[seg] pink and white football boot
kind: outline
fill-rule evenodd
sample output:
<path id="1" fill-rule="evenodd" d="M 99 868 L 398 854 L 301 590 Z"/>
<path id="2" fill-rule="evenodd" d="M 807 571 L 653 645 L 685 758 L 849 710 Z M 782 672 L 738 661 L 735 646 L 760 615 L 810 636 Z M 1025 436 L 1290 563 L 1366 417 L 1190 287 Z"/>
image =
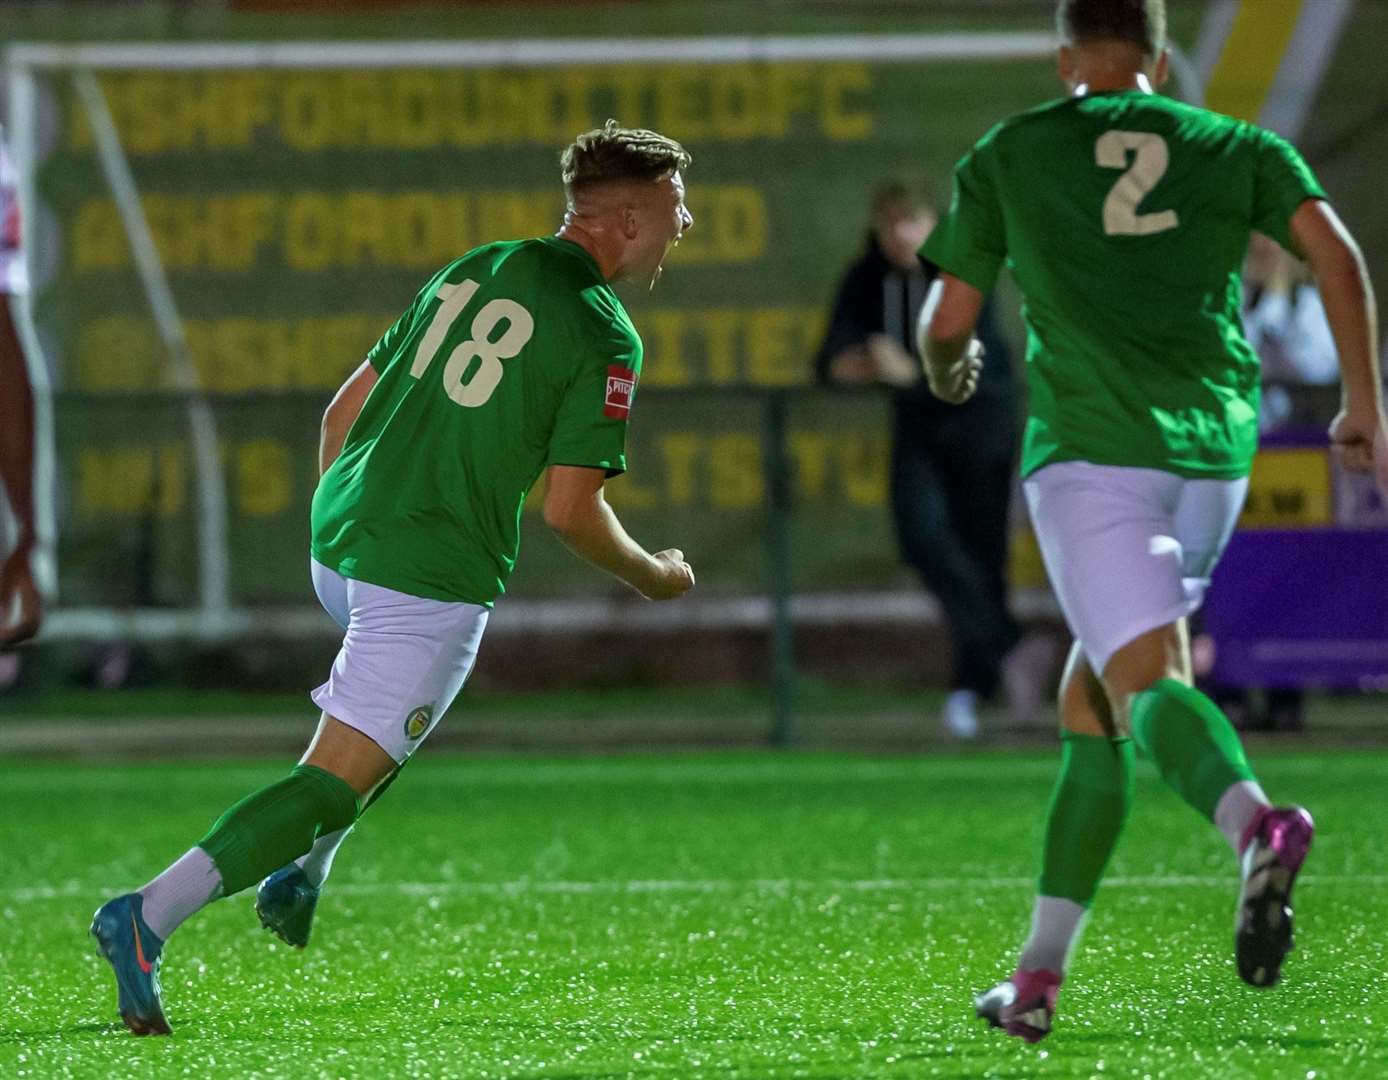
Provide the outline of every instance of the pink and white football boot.
<path id="1" fill-rule="evenodd" d="M 1270 987 L 1279 980 L 1283 961 L 1293 946 L 1292 886 L 1311 846 L 1315 823 L 1305 808 L 1267 808 L 1261 809 L 1245 832 L 1240 847 L 1241 887 L 1236 916 L 1236 959 L 1240 977 L 1254 987 Z"/>
<path id="2" fill-rule="evenodd" d="M 1007 1034 L 1021 1038 L 1030 1043 L 1038 1043 L 1050 1033 L 1058 991 L 1064 976 L 1046 969 L 1026 970 L 1019 968 L 1008 981 L 1004 981 L 975 999 L 976 1015 L 994 1027 L 1002 1028 Z"/>

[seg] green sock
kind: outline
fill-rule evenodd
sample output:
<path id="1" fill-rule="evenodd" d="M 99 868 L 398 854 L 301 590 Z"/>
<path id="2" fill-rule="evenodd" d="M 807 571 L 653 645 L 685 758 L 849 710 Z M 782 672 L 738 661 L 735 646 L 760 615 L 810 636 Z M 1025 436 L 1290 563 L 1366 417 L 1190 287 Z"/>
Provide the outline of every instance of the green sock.
<path id="1" fill-rule="evenodd" d="M 349 827 L 329 832 L 321 832 L 308 852 L 295 860 L 311 885 L 319 889 L 325 884 L 337 852 L 353 828 Z M 403 767 L 402 763 L 389 773 L 364 802 L 358 814 L 358 820 L 385 792 L 395 780 Z"/>
<path id="2" fill-rule="evenodd" d="M 345 828 L 356 819 L 360 807 L 355 793 L 345 781 L 318 767 L 300 764 L 284 779 L 251 794 L 225 812 L 198 845 L 213 859 L 222 878 L 223 895 L 229 896 L 249 886 L 308 851 L 318 836 Z"/>
<path id="3" fill-rule="evenodd" d="M 1133 802 L 1134 776 L 1134 751 L 1130 740 L 1079 734 L 1067 731 L 1063 732 L 1061 766 L 1048 813 L 1039 886 L 1039 895 L 1066 899 L 1087 907 L 1092 901 Z"/>
<path id="4" fill-rule="evenodd" d="M 1214 702 L 1201 692 L 1173 679 L 1162 679 L 1133 697 L 1130 709 L 1131 730 L 1137 745 L 1153 760 L 1166 782 L 1191 806 L 1211 821 L 1220 798 L 1235 783 L 1256 780 L 1235 730 Z"/>

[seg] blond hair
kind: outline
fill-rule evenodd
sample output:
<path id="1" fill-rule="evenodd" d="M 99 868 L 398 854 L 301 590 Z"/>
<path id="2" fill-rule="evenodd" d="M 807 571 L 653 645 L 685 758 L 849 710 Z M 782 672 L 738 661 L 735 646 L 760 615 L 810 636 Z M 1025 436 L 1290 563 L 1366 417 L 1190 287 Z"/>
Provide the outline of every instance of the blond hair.
<path id="1" fill-rule="evenodd" d="M 604 126 L 580 134 L 561 156 L 561 175 L 566 189 L 571 193 L 604 183 L 624 181 L 656 181 L 691 164 L 691 156 L 679 142 L 651 130 L 623 127 L 614 119 L 609 119 Z"/>

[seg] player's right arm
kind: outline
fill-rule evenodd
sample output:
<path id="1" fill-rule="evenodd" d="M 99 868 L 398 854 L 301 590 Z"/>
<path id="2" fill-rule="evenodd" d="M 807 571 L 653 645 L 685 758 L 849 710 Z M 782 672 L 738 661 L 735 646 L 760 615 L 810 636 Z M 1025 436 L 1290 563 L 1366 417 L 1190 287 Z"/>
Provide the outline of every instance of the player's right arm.
<path id="1" fill-rule="evenodd" d="M 954 188 L 948 212 L 923 243 L 920 256 L 940 269 L 927 297 L 916 326 L 917 341 L 931 391 L 945 401 L 961 405 L 975 392 L 983 364 L 983 350 L 974 333 L 987 294 L 992 291 L 1008 250 L 1005 225 L 991 164 L 996 127 L 959 161 L 954 170 Z"/>
<path id="2" fill-rule="evenodd" d="M 1342 380 L 1342 409 L 1331 426 L 1331 442 L 1340 449 L 1345 467 L 1366 473 L 1377 468 L 1380 482 L 1388 489 L 1388 425 L 1384 418 L 1381 371 L 1377 353 L 1377 314 L 1371 281 L 1360 249 L 1329 203 L 1317 198 L 1304 201 L 1290 219 L 1290 233 L 1294 244 L 1312 268 L 1336 345 Z"/>
<path id="3" fill-rule="evenodd" d="M 664 600 L 680 597 L 695 585 L 694 573 L 680 550 L 672 549 L 650 554 L 629 536 L 604 498 L 603 490 L 606 474 L 604 469 L 553 464 L 546 472 L 547 485 L 543 508 L 545 521 L 572 551 L 586 561 L 620 579 L 649 599 Z"/>
<path id="4" fill-rule="evenodd" d="M 985 299 L 983 292 L 954 275 L 942 272 L 932 286 L 920 314 L 916 331 L 919 352 L 923 358 L 928 385 L 934 395 L 951 404 L 961 404 L 969 400 L 976 390 L 983 363 L 983 348 L 974 333 Z"/>

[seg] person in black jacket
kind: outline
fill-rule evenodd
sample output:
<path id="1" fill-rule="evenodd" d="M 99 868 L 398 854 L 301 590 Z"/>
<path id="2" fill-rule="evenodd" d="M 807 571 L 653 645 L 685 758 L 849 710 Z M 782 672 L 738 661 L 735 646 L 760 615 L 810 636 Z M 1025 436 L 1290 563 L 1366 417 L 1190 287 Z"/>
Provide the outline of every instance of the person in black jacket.
<path id="1" fill-rule="evenodd" d="M 984 310 L 977 333 L 988 354 L 976 395 L 962 407 L 944 403 L 929 393 L 913 340 L 916 320 L 937 269 L 916 254 L 938 217 L 923 193 L 899 182 L 880 188 L 873 198 L 867 251 L 844 274 L 815 364 L 817 379 L 825 385 L 884 384 L 891 388 L 893 407 L 891 504 L 902 556 L 941 603 L 954 645 L 954 675 L 943 718 L 950 732 L 965 738 L 979 734 L 977 707 L 1005 682 L 1014 722 L 1027 724 L 1041 703 L 1043 678 L 1053 656 L 1053 642 L 1029 638 L 1025 645 L 1007 604 L 1008 519 L 1018 432 L 1013 378 L 1006 345 L 998 334 L 990 306 Z"/>

